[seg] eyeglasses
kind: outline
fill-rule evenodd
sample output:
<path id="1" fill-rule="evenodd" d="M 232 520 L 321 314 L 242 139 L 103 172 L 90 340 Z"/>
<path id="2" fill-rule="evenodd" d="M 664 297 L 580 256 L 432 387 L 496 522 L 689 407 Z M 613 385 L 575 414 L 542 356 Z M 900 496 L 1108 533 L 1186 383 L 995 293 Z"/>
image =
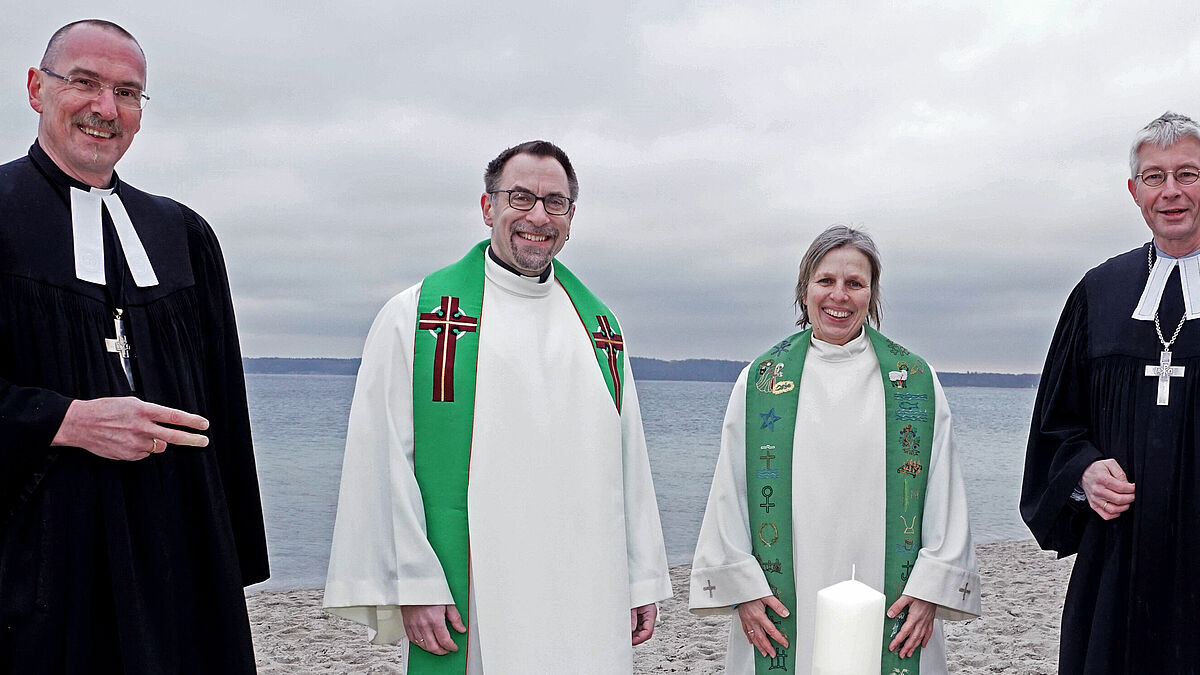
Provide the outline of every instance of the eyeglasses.
<path id="1" fill-rule="evenodd" d="M 112 91 L 115 104 L 123 108 L 139 110 L 144 108 L 150 97 L 140 90 L 134 87 L 104 84 L 92 78 L 84 76 L 63 76 L 41 67 L 41 71 L 66 83 L 71 91 L 82 97 L 93 99 L 99 98 L 104 88 L 108 88 Z"/>
<path id="2" fill-rule="evenodd" d="M 564 215 L 568 213 L 573 203 L 573 199 L 560 195 L 548 195 L 539 197 L 529 192 L 521 190 L 497 190 L 487 192 L 490 194 L 507 193 L 508 205 L 517 210 L 524 211 L 531 211 L 538 201 L 542 201 L 545 210 L 548 215 Z"/>
<path id="3" fill-rule="evenodd" d="M 1168 174 L 1174 175 L 1175 181 L 1181 185 L 1190 185 L 1196 182 L 1200 177 L 1200 169 L 1194 167 L 1186 166 L 1174 171 L 1164 171 L 1160 169 L 1151 169 L 1138 174 L 1137 177 L 1148 187 L 1157 187 L 1165 183 Z"/>

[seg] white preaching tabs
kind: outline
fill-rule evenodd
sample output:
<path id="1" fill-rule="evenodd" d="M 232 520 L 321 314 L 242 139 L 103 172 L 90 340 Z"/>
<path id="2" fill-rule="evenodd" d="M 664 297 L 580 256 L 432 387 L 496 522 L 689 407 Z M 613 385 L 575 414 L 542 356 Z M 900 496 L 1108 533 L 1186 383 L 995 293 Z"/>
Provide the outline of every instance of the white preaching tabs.
<path id="1" fill-rule="evenodd" d="M 73 187 L 70 189 L 76 274 L 80 280 L 105 285 L 102 207 L 107 207 L 134 282 L 139 287 L 155 286 L 159 282 L 143 246 L 124 206 L 114 189 L 91 188 L 90 192 Z"/>
<path id="2" fill-rule="evenodd" d="M 1178 259 L 1167 256 L 1156 248 L 1157 259 L 1151 271 L 1145 288 L 1132 316 L 1135 320 L 1153 321 L 1158 309 L 1168 278 L 1175 267 L 1179 266 L 1185 309 L 1185 320 L 1200 318 L 1200 251 L 1187 257 Z"/>

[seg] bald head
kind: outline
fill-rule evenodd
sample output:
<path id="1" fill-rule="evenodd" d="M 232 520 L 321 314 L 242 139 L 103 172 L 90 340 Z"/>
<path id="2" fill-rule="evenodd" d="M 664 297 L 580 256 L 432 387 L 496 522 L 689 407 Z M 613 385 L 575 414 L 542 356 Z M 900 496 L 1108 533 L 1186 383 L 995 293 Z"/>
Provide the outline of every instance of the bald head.
<path id="1" fill-rule="evenodd" d="M 143 62 L 145 59 L 145 55 L 136 39 L 132 34 L 117 24 L 106 20 L 98 19 L 84 19 L 66 24 L 56 31 L 51 37 L 39 65 L 40 68 L 54 69 L 63 51 L 63 47 L 67 36 L 74 28 L 81 26 L 88 26 L 111 32 L 132 41 L 142 54 Z"/>

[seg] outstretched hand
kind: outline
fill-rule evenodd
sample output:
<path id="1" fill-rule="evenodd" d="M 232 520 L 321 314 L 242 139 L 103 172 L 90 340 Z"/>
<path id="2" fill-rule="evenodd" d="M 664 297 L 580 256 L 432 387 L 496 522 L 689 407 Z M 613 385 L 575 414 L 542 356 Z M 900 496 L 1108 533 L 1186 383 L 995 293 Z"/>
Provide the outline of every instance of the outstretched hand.
<path id="1" fill-rule="evenodd" d="M 1135 496 L 1135 485 L 1129 482 L 1125 473 L 1116 460 L 1111 458 L 1093 462 L 1084 472 L 1080 480 L 1080 484 L 1092 509 L 1105 520 L 1113 520 L 1129 508 Z"/>
<path id="2" fill-rule="evenodd" d="M 400 607 L 406 634 L 410 642 L 430 653 L 440 655 L 458 651 L 458 646 L 453 640 L 447 628 L 447 622 L 459 633 L 465 633 L 467 629 L 463 623 L 460 614 L 455 606 L 451 605 L 404 605 Z"/>
<path id="3" fill-rule="evenodd" d="M 162 425 L 175 425 L 203 431 L 209 428 L 209 422 L 205 418 L 184 411 L 145 402 L 135 397 L 111 397 L 89 400 L 72 400 L 51 445 L 78 447 L 98 456 L 115 460 L 136 461 L 166 449 L 168 444 L 204 447 L 208 445 L 207 437 Z"/>
<path id="4" fill-rule="evenodd" d="M 771 621 L 766 612 L 768 607 L 781 617 L 787 617 L 790 613 L 780 600 L 772 594 L 764 597 L 739 604 L 737 608 L 743 631 L 751 645 L 764 656 L 775 657 L 776 651 L 773 642 L 785 647 L 789 646 L 788 640 Z"/>
<path id="5" fill-rule="evenodd" d="M 888 646 L 889 651 L 897 652 L 901 658 L 907 658 L 913 655 L 918 647 L 926 647 L 933 633 L 933 623 L 936 612 L 936 604 L 906 595 L 902 595 L 888 610 L 886 615 L 890 618 L 896 618 L 907 606 L 908 614 L 900 631 Z"/>
<path id="6" fill-rule="evenodd" d="M 655 620 L 657 616 L 657 606 L 654 602 L 646 605 L 631 609 L 631 625 L 632 645 L 637 645 L 647 641 L 652 637 L 655 626 Z"/>

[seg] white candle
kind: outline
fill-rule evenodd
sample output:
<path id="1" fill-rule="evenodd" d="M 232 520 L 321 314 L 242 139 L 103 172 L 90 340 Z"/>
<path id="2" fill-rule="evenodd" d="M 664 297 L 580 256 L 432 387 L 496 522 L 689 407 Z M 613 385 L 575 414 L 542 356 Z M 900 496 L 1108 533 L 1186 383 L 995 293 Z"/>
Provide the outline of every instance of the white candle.
<path id="1" fill-rule="evenodd" d="M 817 593 L 812 671 L 813 675 L 878 675 L 880 670 L 885 601 L 883 594 L 860 582 L 849 580 L 822 589 Z"/>

